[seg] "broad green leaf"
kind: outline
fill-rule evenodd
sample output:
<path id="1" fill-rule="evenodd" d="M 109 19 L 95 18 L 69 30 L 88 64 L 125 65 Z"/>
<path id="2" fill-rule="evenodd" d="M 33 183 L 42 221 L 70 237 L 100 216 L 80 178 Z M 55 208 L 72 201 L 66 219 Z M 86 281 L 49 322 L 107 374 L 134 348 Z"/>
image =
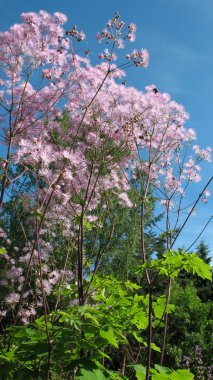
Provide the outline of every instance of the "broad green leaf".
<path id="1" fill-rule="evenodd" d="M 192 254 L 187 254 L 186 252 L 185 257 L 186 260 L 184 264 L 184 269 L 186 269 L 186 271 L 189 271 L 189 269 L 194 273 L 192 274 L 196 274 L 200 277 L 204 279 L 207 279 L 211 281 L 212 277 L 211 267 L 207 264 L 194 253 Z"/>
<path id="2" fill-rule="evenodd" d="M 160 373 L 171 373 L 171 369 L 170 369 L 167 367 L 161 366 L 157 364 L 154 365 L 156 366 L 154 366 L 156 370 Z"/>
<path id="3" fill-rule="evenodd" d="M 170 313 L 174 311 L 175 305 L 171 304 L 167 305 L 167 307 L 165 311 L 166 301 L 166 297 L 164 296 L 160 296 L 162 297 L 158 297 L 157 302 L 153 304 L 153 308 L 155 316 L 160 319 L 162 318 L 164 312 Z"/>
<path id="4" fill-rule="evenodd" d="M 137 365 L 133 365 L 129 367 L 133 367 L 136 373 L 135 372 L 136 378 L 138 380 L 145 380 L 146 376 L 146 367 L 143 366 L 139 364 L 135 364 Z"/>
<path id="5" fill-rule="evenodd" d="M 142 328 L 142 330 L 147 328 L 148 324 L 148 319 L 146 315 L 145 316 L 145 312 L 141 311 L 141 312 L 136 313 L 133 318 L 132 321 L 137 327 L 140 331 Z"/>
<path id="6" fill-rule="evenodd" d="M 118 344 L 112 332 L 113 331 L 107 331 L 109 332 L 102 330 L 100 330 L 100 334 L 102 338 L 108 342 L 110 344 L 117 348 L 118 348 Z"/>
<path id="7" fill-rule="evenodd" d="M 144 300 L 144 296 L 142 295 L 135 294 L 134 297 L 134 305 L 137 301 L 137 303 L 143 300 Z"/>
<path id="8" fill-rule="evenodd" d="M 164 313 L 165 309 L 165 305 L 154 305 L 153 307 L 154 313 L 157 318 L 161 319 Z"/>
<path id="9" fill-rule="evenodd" d="M 107 374 L 111 377 L 108 378 L 108 380 L 127 380 L 129 379 L 125 376 L 119 374 L 118 372 L 106 370 Z"/>
<path id="10" fill-rule="evenodd" d="M 152 380 L 170 380 L 169 374 L 159 373 L 152 375 Z"/>
<path id="11" fill-rule="evenodd" d="M 153 344 L 152 342 L 151 347 L 154 351 L 160 352 L 161 351 L 160 347 L 158 347 L 154 342 Z"/>
<path id="12" fill-rule="evenodd" d="M 15 361 L 16 359 L 15 354 L 13 352 L 9 351 L 5 350 L 7 349 L 2 349 L 0 352 L 0 363 L 4 363 L 7 362 L 11 363 Z"/>
<path id="13" fill-rule="evenodd" d="M 162 267 L 161 269 L 160 267 L 159 274 L 162 275 L 168 276 L 168 270 L 166 268 Z"/>
<path id="14" fill-rule="evenodd" d="M 132 333 L 135 338 L 137 341 L 142 343 L 143 341 L 142 337 L 140 337 L 134 330 Z"/>
<path id="15" fill-rule="evenodd" d="M 3 254 L 7 253 L 6 252 L 5 248 L 1 247 L 0 250 L 0 255 Z"/>
<path id="16" fill-rule="evenodd" d="M 211 267 L 207 264 L 200 258 L 194 253 L 190 254 L 180 249 L 179 248 L 178 252 L 170 250 L 165 254 L 163 255 L 164 259 L 153 259 L 150 263 L 146 262 L 142 267 L 145 268 L 149 267 L 150 268 L 154 268 L 158 270 L 159 274 L 171 276 L 169 277 L 174 278 L 179 274 L 180 270 L 184 268 L 188 272 L 192 272 L 193 274 L 197 274 L 200 278 L 211 280 L 212 278 Z"/>
<path id="17" fill-rule="evenodd" d="M 76 379 L 83 380 L 104 380 L 108 378 L 109 377 L 106 377 L 100 369 L 96 369 L 90 370 L 81 368 L 79 372 L 80 373 L 76 375 Z"/>
<path id="18" fill-rule="evenodd" d="M 125 286 L 131 290 L 135 290 L 134 289 L 136 290 L 141 289 L 141 286 L 138 285 L 129 281 L 126 281 L 125 284 Z"/>
<path id="19" fill-rule="evenodd" d="M 172 372 L 170 375 L 170 379 L 173 380 L 192 380 L 194 379 L 194 375 L 187 370 L 177 370 L 176 372 Z"/>
<path id="20" fill-rule="evenodd" d="M 101 358 L 103 358 L 103 357 L 108 359 L 111 360 L 110 356 L 108 355 L 104 352 L 98 349 L 97 348 L 98 353 Z"/>

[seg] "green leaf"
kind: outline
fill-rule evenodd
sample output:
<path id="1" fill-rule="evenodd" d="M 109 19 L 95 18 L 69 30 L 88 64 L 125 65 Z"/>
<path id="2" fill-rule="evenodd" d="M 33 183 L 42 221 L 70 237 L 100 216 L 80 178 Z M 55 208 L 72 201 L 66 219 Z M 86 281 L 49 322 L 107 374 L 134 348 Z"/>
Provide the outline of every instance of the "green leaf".
<path id="1" fill-rule="evenodd" d="M 168 270 L 166 268 L 162 267 L 161 269 L 160 267 L 159 274 L 162 275 L 168 276 Z"/>
<path id="2" fill-rule="evenodd" d="M 0 255 L 3 254 L 7 253 L 6 252 L 5 248 L 1 247 L 0 250 Z"/>
<path id="3" fill-rule="evenodd" d="M 0 363 L 4 363 L 6 362 L 10 363 L 15 362 L 16 358 L 14 353 L 9 351 L 9 353 L 6 349 L 2 349 L 0 355 Z"/>
<path id="4" fill-rule="evenodd" d="M 207 279 L 211 281 L 212 279 L 211 267 L 207 264 L 194 253 L 190 254 L 185 253 L 185 262 L 183 266 L 186 271 L 189 271 L 189 269 L 194 273 L 192 274 L 196 274 L 200 277 L 204 279 Z"/>
<path id="5" fill-rule="evenodd" d="M 137 365 L 132 365 L 128 367 L 133 367 L 136 373 L 135 373 L 137 380 L 145 380 L 146 376 L 146 367 L 143 366 L 139 364 L 135 364 Z"/>
<path id="6" fill-rule="evenodd" d="M 152 343 L 151 346 L 151 348 L 155 351 L 160 352 L 161 351 L 160 346 L 159 348 L 156 344 Z"/>
<path id="7" fill-rule="evenodd" d="M 136 340 L 139 342 L 143 343 L 143 341 L 142 337 L 140 337 L 134 330 L 132 333 Z"/>
<path id="8" fill-rule="evenodd" d="M 126 281 L 125 284 L 125 286 L 131 290 L 135 290 L 134 289 L 136 290 L 141 289 L 141 286 L 138 285 L 129 281 Z"/>
<path id="9" fill-rule="evenodd" d="M 157 364 L 155 364 L 155 369 L 160 373 L 171 373 L 171 369 L 170 369 L 167 367 L 161 366 Z"/>
<path id="10" fill-rule="evenodd" d="M 118 348 L 118 345 L 116 340 L 112 332 L 112 330 L 107 331 L 109 332 L 102 330 L 100 330 L 100 334 L 103 339 L 105 340 L 110 344 L 117 348 Z"/>
<path id="11" fill-rule="evenodd" d="M 129 379 L 125 376 L 121 375 L 117 372 L 116 371 L 112 371 L 106 370 L 107 374 L 111 377 L 107 379 L 110 380 L 108 379 L 112 380 L 127 380 Z"/>
<path id="12" fill-rule="evenodd" d="M 84 219 L 84 227 L 86 231 L 89 230 L 91 230 L 93 227 L 92 223 L 91 223 L 86 219 Z"/>
<path id="13" fill-rule="evenodd" d="M 142 330 L 147 328 L 148 324 L 148 319 L 146 315 L 145 316 L 145 312 L 141 311 L 134 315 L 134 318 L 133 316 L 132 322 L 136 325 L 139 330 Z"/>
<path id="14" fill-rule="evenodd" d="M 192 380 L 194 379 L 194 375 L 187 370 L 177 370 L 176 372 L 172 372 L 170 376 L 170 379 L 173 380 Z"/>
<path id="15" fill-rule="evenodd" d="M 100 369 L 96 369 L 90 370 L 82 368 L 81 368 L 79 372 L 79 374 L 77 374 L 76 379 L 83 380 L 103 380 L 107 379 L 107 378 Z"/>
<path id="16" fill-rule="evenodd" d="M 160 373 L 156 373 L 158 374 L 154 374 L 152 377 L 152 380 L 170 380 L 169 374 Z"/>
<path id="17" fill-rule="evenodd" d="M 154 305 L 153 307 L 155 316 L 160 319 L 161 319 L 165 310 L 165 305 Z"/>

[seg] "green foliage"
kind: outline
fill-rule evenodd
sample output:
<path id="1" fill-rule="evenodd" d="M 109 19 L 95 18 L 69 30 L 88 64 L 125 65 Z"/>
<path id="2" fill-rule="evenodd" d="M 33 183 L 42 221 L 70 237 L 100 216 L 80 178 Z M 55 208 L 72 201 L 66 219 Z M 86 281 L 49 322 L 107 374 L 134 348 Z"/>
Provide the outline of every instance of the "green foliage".
<path id="1" fill-rule="evenodd" d="M 206 264 L 210 265 L 211 261 L 211 258 L 212 257 L 208 256 L 210 252 L 210 251 L 207 244 L 202 240 L 201 241 L 197 248 L 196 247 L 196 252 L 199 258 L 201 258 Z"/>
<path id="2" fill-rule="evenodd" d="M 213 282 L 209 283 L 210 282 L 205 279 L 203 279 L 197 276 L 193 276 L 191 279 L 196 287 L 198 296 L 200 297 L 203 302 L 211 302 L 213 298 Z M 202 259 L 206 264 L 210 265 L 211 261 L 211 256 L 209 256 L 210 251 L 208 247 L 202 240 L 196 250 L 198 257 Z"/>
<path id="3" fill-rule="evenodd" d="M 171 302 L 175 304 L 175 312 L 169 320 L 168 329 L 166 360 L 169 366 L 176 368 L 180 367 L 184 356 L 190 357 L 193 364 L 194 351 L 196 344 L 203 350 L 203 358 L 206 366 L 211 365 L 211 355 L 208 354 L 213 350 L 212 343 L 213 325 L 211 316 L 213 311 L 212 307 L 212 303 L 203 303 L 196 293 L 196 290 L 192 283 L 182 288 L 182 286 L 177 284 L 173 284 L 172 298 Z"/>
<path id="4" fill-rule="evenodd" d="M 141 286 L 129 281 L 120 281 L 108 276 L 96 276 L 88 289 L 88 303 L 83 306 L 79 306 L 74 303 L 66 309 L 53 312 L 48 317 L 48 328 L 51 341 L 51 360 L 50 369 L 53 376 L 59 375 L 63 379 L 66 373 L 76 374 L 76 379 L 101 379 L 132 379 L 130 370 L 130 377 L 123 376 L 111 369 L 111 363 L 115 354 L 119 349 L 133 342 L 142 344 L 145 348 L 147 344 L 142 335 L 148 325 L 148 298 L 141 294 Z M 2 349 L 0 358 L 1 370 L 0 374 L 6 374 L 8 379 L 18 378 L 39 379 L 45 379 L 49 350 L 46 333 L 45 317 L 41 317 L 30 325 L 12 327 L 7 330 L 7 341 L 1 344 L 6 346 L 10 340 L 10 351 L 5 348 Z M 188 371 L 173 371 L 163 367 L 156 366 L 152 371 L 152 379 L 179 379 L 192 379 Z M 166 298 L 162 295 L 153 302 L 153 307 L 156 323 L 162 318 L 166 303 Z M 67 302 L 72 301 L 76 290 L 72 287 L 63 290 L 61 296 L 66 298 Z M 138 364 L 134 366 L 136 379 L 144 379 L 145 367 Z M 159 351 L 158 346 L 153 343 L 151 349 Z M 169 313 L 173 311 L 174 307 L 171 303 L 168 309 Z M 106 366 L 102 365 L 103 360 L 106 361 Z M 87 286 L 91 283 L 88 277 Z M 127 373 L 132 367 L 128 366 Z"/>
<path id="5" fill-rule="evenodd" d="M 110 380 L 127 380 L 129 379 L 125 376 L 120 375 L 118 372 L 112 371 L 105 368 L 99 363 L 90 361 L 91 360 L 85 359 L 84 362 L 83 366 L 80 366 L 76 374 L 76 379 L 83 380 Z"/>
<path id="6" fill-rule="evenodd" d="M 99 273 L 109 275 L 111 272 L 116 278 L 124 280 L 131 277 L 130 267 L 135 266 L 142 265 L 141 245 L 140 241 L 141 235 L 140 220 L 141 222 L 141 190 L 138 178 L 131 181 L 132 187 L 128 194 L 131 201 L 135 206 L 131 208 L 121 206 L 116 195 L 111 191 L 107 191 L 104 195 L 101 203 L 95 214 L 98 218 L 98 223 L 94 223 L 93 228 L 85 231 L 85 245 L 86 256 L 88 261 L 92 260 L 93 266 L 97 257 L 100 257 L 99 268 Z M 160 254 L 165 251 L 164 242 L 164 238 L 158 238 L 153 228 L 155 224 L 163 215 L 154 216 L 155 200 L 150 190 L 146 204 L 145 223 L 145 245 L 147 256 L 149 259 L 154 251 Z"/>
<path id="7" fill-rule="evenodd" d="M 156 364 L 154 369 L 153 367 L 150 372 L 151 372 L 151 374 L 152 380 L 193 380 L 194 376 L 195 375 L 191 374 L 188 370 L 179 370 L 175 371 L 168 368 L 157 365 Z M 137 380 L 145 380 L 146 378 L 146 367 L 145 367 L 141 365 L 133 365 L 132 367 L 134 368 L 136 377 Z"/>
<path id="8" fill-rule="evenodd" d="M 47 326 L 44 317 L 39 318 L 29 325 L 12 327 L 7 330 L 7 339 L 2 341 L 2 347 L 0 359 L 2 376 L 6 374 L 8 379 L 18 376 L 31 379 L 43 379 L 46 373 L 50 349 L 46 333 L 47 327 L 51 344 L 51 353 L 50 370 L 53 375 L 59 374 L 62 378 L 68 373 L 72 374 L 76 373 L 77 379 L 128 379 L 114 371 L 113 362 L 118 352 L 129 345 L 139 345 L 146 350 L 147 343 L 145 338 L 148 325 L 148 295 L 144 294 L 143 288 L 135 282 L 119 280 L 112 276 L 106 276 L 97 275 L 88 277 L 84 284 L 86 299 L 85 305 L 79 307 L 76 299 L 77 293 L 76 287 L 72 285 L 64 289 L 59 289 L 63 310 L 57 310 L 49 314 Z M 191 289 L 186 289 L 181 294 L 181 288 L 176 287 L 171 304 L 167 305 L 166 295 L 153 295 L 153 329 L 160 327 L 165 312 L 174 314 L 170 320 L 167 359 L 172 367 L 180 366 L 182 356 L 194 346 L 199 336 L 199 344 L 203 347 L 207 335 L 202 334 L 208 313 L 207 308 L 202 306 L 203 314 L 201 314 L 201 301 Z M 203 278 L 210 279 L 210 267 L 194 254 L 187 254 L 180 249 L 178 252 L 170 251 L 158 260 L 154 259 L 140 267 L 139 273 L 147 268 L 159 276 L 176 278 L 183 267 L 188 272 L 195 273 Z M 166 379 L 170 380 L 181 379 L 193 379 L 188 371 L 175 371 L 162 367 L 157 366 L 151 370 L 152 379 Z M 144 379 L 144 366 L 138 364 L 134 366 L 136 379 Z M 173 343 L 181 349 L 179 357 L 175 360 L 172 355 Z M 158 337 L 156 341 L 152 343 L 152 350 L 159 352 Z M 128 356 L 128 362 L 131 366 L 131 360 Z M 10 350 L 5 349 L 10 343 Z M 181 341 L 177 340 L 179 335 Z M 173 335 L 177 333 L 177 338 Z M 168 353 L 171 349 L 170 357 Z M 103 360 L 106 364 L 102 365 Z"/>
<path id="9" fill-rule="evenodd" d="M 168 314 L 174 312 L 175 308 L 175 305 L 171 303 L 167 305 L 167 299 L 165 295 L 163 295 L 156 298 L 156 301 L 153 302 L 153 310 L 156 318 L 160 319 L 160 320 L 162 319 L 166 308 L 166 310 Z M 155 324 L 154 325 L 155 327 Z"/>
<path id="10" fill-rule="evenodd" d="M 139 339 L 141 343 L 140 332 L 146 329 L 148 323 L 145 298 L 136 294 L 141 288 L 137 285 L 128 281 L 124 283 L 113 278 L 105 277 L 96 277 L 93 282 L 90 289 L 90 303 L 83 306 L 73 305 L 62 311 L 58 311 L 51 313 L 48 317 L 48 330 L 52 342 L 51 347 L 51 372 L 61 374 L 78 369 L 79 379 L 88 378 L 94 379 L 100 376 L 100 378 L 112 378 L 109 369 L 100 368 L 102 358 L 109 360 L 108 349 L 117 350 L 119 346 L 127 344 L 129 338 Z M 49 348 L 46 333 L 45 317 L 41 317 L 31 324 L 25 326 L 11 327 L 8 331 L 8 336 L 7 340 L 11 345 L 10 351 L 2 350 L 0 360 L 2 373 L 7 373 L 8 378 L 21 371 L 22 375 L 30 379 L 30 372 L 37 373 L 37 376 L 43 378 L 47 364 L 49 352 Z M 99 366 L 88 369 L 84 366 L 85 362 L 86 356 L 94 366 Z M 73 289 L 65 291 L 66 297 L 73 297 Z M 116 378 L 123 378 L 118 373 L 113 375 Z"/>
<path id="11" fill-rule="evenodd" d="M 7 253 L 6 252 L 5 248 L 0 248 L 0 255 Z"/>
<path id="12" fill-rule="evenodd" d="M 203 279 L 211 280 L 212 278 L 211 267 L 207 264 L 194 253 L 189 254 L 180 249 L 179 248 L 178 252 L 171 250 L 164 254 L 162 259 L 155 259 L 150 262 L 146 262 L 143 266 L 143 268 L 149 268 L 150 270 L 157 271 L 159 275 L 161 275 L 175 279 L 183 268 L 188 274 L 189 273 L 195 274 Z"/>

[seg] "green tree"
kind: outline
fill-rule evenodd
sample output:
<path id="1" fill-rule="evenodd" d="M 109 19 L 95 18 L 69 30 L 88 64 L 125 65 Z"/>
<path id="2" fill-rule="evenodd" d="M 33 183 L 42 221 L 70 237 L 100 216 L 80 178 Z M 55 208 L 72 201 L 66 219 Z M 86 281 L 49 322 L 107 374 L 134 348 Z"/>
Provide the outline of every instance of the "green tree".
<path id="1" fill-rule="evenodd" d="M 211 353 L 213 349 L 212 343 L 213 325 L 211 316 L 213 309 L 213 303 L 211 302 L 204 303 L 199 297 L 193 283 L 189 284 L 188 283 L 184 289 L 180 284 L 176 283 L 173 286 L 172 297 L 171 301 L 175 306 L 175 312 L 173 313 L 172 318 L 169 318 L 166 358 L 167 365 L 176 368 L 180 368 L 184 356 L 189 357 L 192 367 L 193 365 L 195 347 L 199 346 L 203 353 L 203 359 L 205 367 L 211 364 Z"/>
<path id="2" fill-rule="evenodd" d="M 98 210 L 98 221 L 94 223 L 89 224 L 85 236 L 85 242 L 87 259 L 92 272 L 96 266 L 98 271 L 103 274 L 112 274 L 117 278 L 122 279 L 126 279 L 131 276 L 129 268 L 137 266 L 143 263 L 141 251 L 141 208 L 140 179 L 130 180 L 132 186 L 128 194 L 134 206 L 131 208 L 121 206 L 116 196 L 111 192 L 107 192 L 104 196 Z M 154 253 L 161 257 L 165 251 L 165 239 L 157 234 L 155 228 L 156 223 L 162 218 L 163 214 L 155 215 L 155 209 L 156 199 L 150 190 L 146 202 L 145 225 L 145 245 L 147 258 L 150 260 Z"/>
<path id="3" fill-rule="evenodd" d="M 209 265 L 210 265 L 211 261 L 212 258 L 209 256 L 210 250 L 208 247 L 208 246 L 202 239 L 200 243 L 197 247 L 196 250 L 196 252 L 198 256 L 199 257 L 205 262 Z"/>
<path id="4" fill-rule="evenodd" d="M 203 302 L 211 302 L 213 298 L 213 282 L 207 281 L 203 279 L 196 276 L 194 276 L 194 283 L 197 290 L 197 293 L 200 298 Z M 207 244 L 206 245 L 204 241 L 201 241 L 196 250 L 197 255 L 206 263 L 209 265 L 211 262 L 211 256 L 209 256 L 210 250 Z"/>

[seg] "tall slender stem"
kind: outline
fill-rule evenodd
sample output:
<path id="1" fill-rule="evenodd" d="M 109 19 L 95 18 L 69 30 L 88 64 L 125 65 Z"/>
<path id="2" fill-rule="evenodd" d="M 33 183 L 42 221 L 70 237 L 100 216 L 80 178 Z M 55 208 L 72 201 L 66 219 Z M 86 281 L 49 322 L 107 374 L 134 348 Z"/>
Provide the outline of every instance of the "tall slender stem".
<path id="1" fill-rule="evenodd" d="M 123 375 L 125 375 L 126 363 L 126 358 L 127 354 L 126 356 L 126 350 L 124 346 L 122 353 L 122 362 L 121 371 L 121 375 L 125 376 Z"/>
<path id="2" fill-rule="evenodd" d="M 79 224 L 78 241 L 78 288 L 79 306 L 85 305 L 84 304 L 84 296 L 83 277 L 83 270 L 84 250 L 84 206 L 82 206 L 81 219 Z"/>
<path id="3" fill-rule="evenodd" d="M 163 341 L 161 353 L 160 364 L 161 366 L 163 363 L 164 358 L 166 343 L 167 334 L 168 320 L 168 314 L 169 313 L 165 312 L 164 319 L 164 328 Z M 166 303 L 165 310 L 166 310 L 170 302 L 171 296 L 172 280 L 173 279 L 169 278 L 168 286 L 168 290 Z"/>
<path id="4" fill-rule="evenodd" d="M 38 220 L 36 217 L 36 243 L 38 255 L 39 271 L 40 283 L 42 296 L 44 313 L 45 325 L 46 332 L 48 345 L 48 363 L 47 367 L 46 380 L 49 380 L 50 378 L 50 371 L 51 351 L 51 343 L 48 326 L 47 312 L 46 301 L 46 297 L 44 288 L 43 283 L 43 278 L 42 280 L 43 274 L 42 268 L 41 253 L 40 248 L 39 233 L 40 235 L 39 228 Z"/>
<path id="5" fill-rule="evenodd" d="M 147 359 L 146 376 L 146 380 L 149 380 L 150 378 L 151 359 L 151 355 L 152 353 L 151 349 L 152 339 L 152 301 L 153 291 L 152 286 L 149 286 L 149 315 L 148 320 L 149 318 L 148 331 L 148 344 Z"/>

